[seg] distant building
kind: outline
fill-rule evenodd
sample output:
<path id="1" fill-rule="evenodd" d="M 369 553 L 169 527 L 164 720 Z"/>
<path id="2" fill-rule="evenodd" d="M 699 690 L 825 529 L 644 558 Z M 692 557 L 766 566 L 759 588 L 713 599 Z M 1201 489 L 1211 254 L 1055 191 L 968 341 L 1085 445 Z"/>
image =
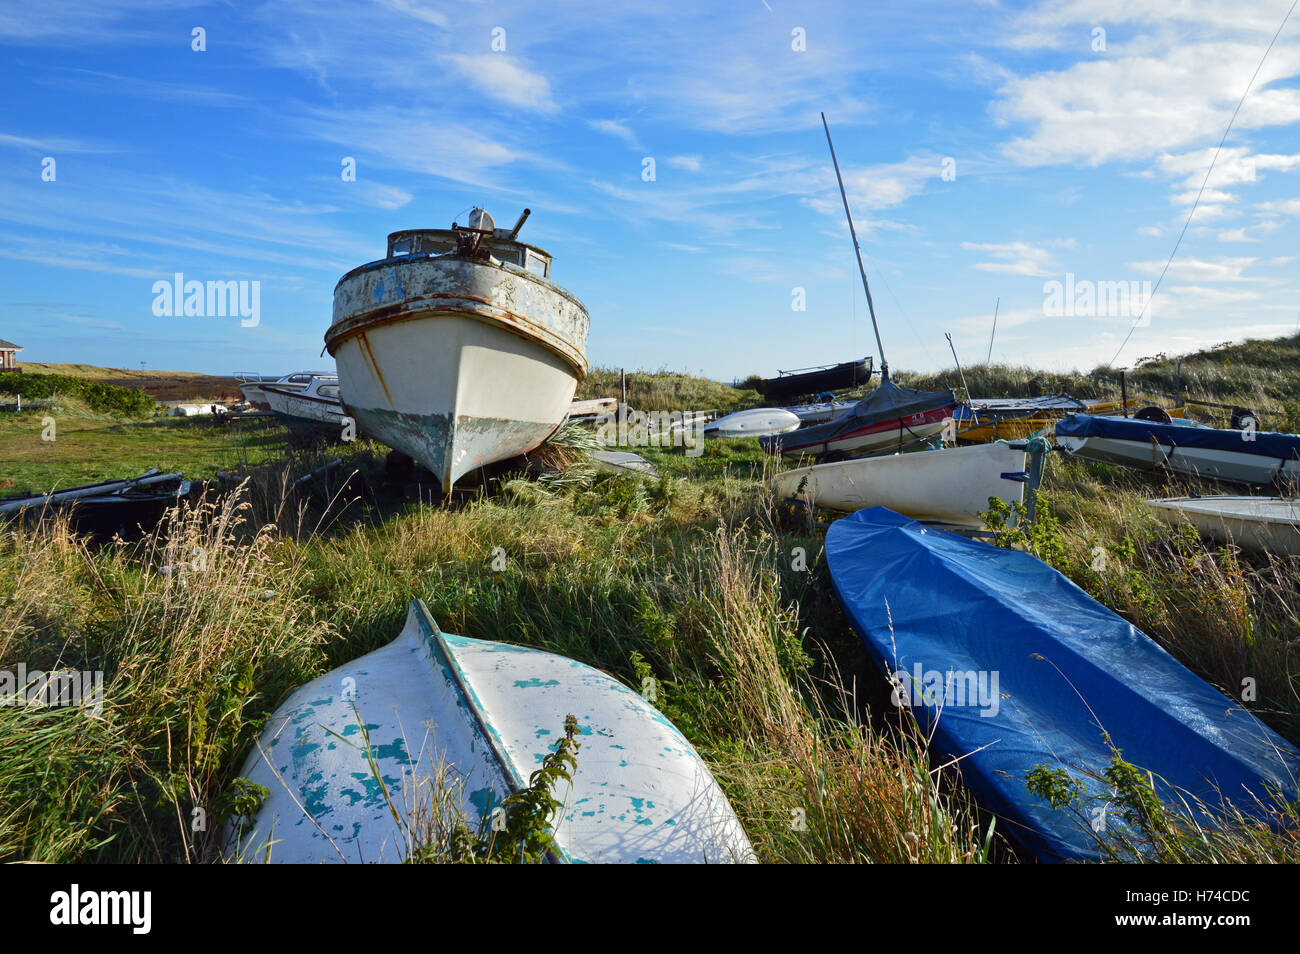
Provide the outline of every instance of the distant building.
<path id="1" fill-rule="evenodd" d="M 15 370 L 17 366 L 16 361 L 16 352 L 23 350 L 21 347 L 6 340 L 0 338 L 0 371 L 8 371 Z"/>

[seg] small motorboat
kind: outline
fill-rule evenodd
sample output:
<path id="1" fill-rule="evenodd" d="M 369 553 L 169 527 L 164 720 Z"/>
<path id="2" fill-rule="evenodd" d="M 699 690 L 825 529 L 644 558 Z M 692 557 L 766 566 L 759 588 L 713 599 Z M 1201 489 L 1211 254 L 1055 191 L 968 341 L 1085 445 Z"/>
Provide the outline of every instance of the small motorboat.
<path id="1" fill-rule="evenodd" d="M 951 390 L 924 392 L 897 386 L 883 373 L 880 385 L 852 407 L 829 422 L 799 429 L 788 434 L 760 438 L 764 451 L 791 456 L 838 456 L 886 451 L 916 445 L 939 436 L 948 425 L 958 401 Z"/>
<path id="2" fill-rule="evenodd" d="M 261 389 L 270 407 L 280 422 L 301 438 L 339 440 L 343 435 L 346 416 L 341 403 L 338 376 L 329 374 L 311 374 L 305 388 L 285 389 L 278 385 L 266 384 Z"/>
<path id="3" fill-rule="evenodd" d="M 1057 442 L 1069 453 L 1083 458 L 1150 470 L 1164 469 L 1187 475 L 1251 484 L 1288 484 L 1300 479 L 1300 435 L 1244 429 L 1219 429 L 1187 419 L 1172 419 L 1168 422 L 1078 414 L 1067 416 L 1054 426 Z"/>
<path id="4" fill-rule="evenodd" d="M 577 717 L 579 748 L 572 784 L 561 780 L 551 792 L 564 806 L 552 825 L 551 861 L 594 863 L 718 863 L 752 861 L 755 854 L 728 801 L 695 749 L 656 708 L 612 677 L 573 660 L 534 649 L 441 633 L 422 601 L 413 600 L 402 632 L 394 641 L 299 688 L 272 714 L 241 775 L 270 792 L 250 824 L 227 832 L 229 857 L 289 863 L 402 862 L 413 849 L 412 833 L 394 816 L 427 817 L 437 778 L 442 781 L 441 805 L 450 800 L 472 829 L 493 815 L 506 797 L 521 790 L 563 734 L 567 715 Z"/>
<path id="5" fill-rule="evenodd" d="M 1157 796 L 1174 811 L 1184 811 L 1184 798 L 1198 824 L 1212 827 L 1225 799 L 1245 813 L 1260 813 L 1273 791 L 1290 802 L 1297 798 L 1300 752 L 1241 705 L 1199 678 L 1143 633 L 1029 553 L 966 539 L 878 507 L 859 511 L 830 525 L 825 550 L 835 592 L 873 660 L 892 678 L 898 703 L 908 706 L 937 752 L 956 766 L 966 787 L 998 818 L 1001 829 L 1043 861 L 1096 859 L 1104 855 L 1099 841 L 1131 834 L 1104 774 L 1118 753 L 1152 780 Z M 1057 809 L 1028 791 L 1027 774 L 1040 766 L 1066 772 L 1081 798 L 1074 807 Z"/>
<path id="6" fill-rule="evenodd" d="M 1163 521 L 1173 526 L 1190 523 L 1202 534 L 1217 542 L 1234 544 L 1247 550 L 1288 555 L 1300 555 L 1300 500 L 1268 497 L 1219 495 L 1213 496 L 1152 499 L 1145 501 Z"/>
<path id="7" fill-rule="evenodd" d="M 271 406 L 263 390 L 264 386 L 271 385 L 282 391 L 302 391 L 308 387 L 314 377 L 328 375 L 330 372 L 317 372 L 301 371 L 283 375 L 277 378 L 263 376 L 253 372 L 236 372 L 234 376 L 238 382 L 245 401 L 255 409 L 265 412 L 271 412 Z"/>
<path id="8" fill-rule="evenodd" d="M 759 437 L 786 433 L 798 429 L 801 424 L 800 418 L 789 410 L 778 408 L 757 408 L 734 412 L 707 424 L 703 431 L 704 437 L 711 438 Z"/>
<path id="9" fill-rule="evenodd" d="M 864 359 L 781 373 L 776 377 L 759 381 L 757 391 L 768 400 L 781 401 L 817 394 L 860 387 L 868 383 L 873 373 L 873 358 L 865 357 Z"/>
<path id="10" fill-rule="evenodd" d="M 158 524 L 165 512 L 191 493 L 191 484 L 179 473 L 164 474 L 152 468 L 138 477 L 100 482 L 47 493 L 30 493 L 0 499 L 0 515 L 40 515 L 48 509 L 68 512 L 72 530 L 100 542 L 119 536 L 130 538 L 150 531 Z"/>
<path id="11" fill-rule="evenodd" d="M 984 525 L 980 513 L 989 511 L 989 498 L 997 498 L 1009 504 L 1023 503 L 1027 477 L 1025 452 L 1004 443 L 988 444 L 874 457 L 797 468 L 777 475 L 771 482 L 776 496 L 847 513 L 874 506 L 883 506 L 918 520 L 974 529 Z"/>
<path id="12" fill-rule="evenodd" d="M 325 336 L 326 346 L 337 362 L 345 407 L 365 432 L 426 466 L 439 481 L 443 494 L 450 494 L 457 479 L 471 471 L 528 452 L 543 443 L 566 420 L 577 384 L 586 376 L 589 317 L 584 304 L 550 279 L 552 255 L 516 239 L 529 213 L 526 209 L 513 228 L 498 229 L 486 211 L 475 207 L 466 227 L 453 223 L 450 230 L 413 230 L 390 233 L 386 257 L 347 272 L 335 288 L 333 321 Z"/>

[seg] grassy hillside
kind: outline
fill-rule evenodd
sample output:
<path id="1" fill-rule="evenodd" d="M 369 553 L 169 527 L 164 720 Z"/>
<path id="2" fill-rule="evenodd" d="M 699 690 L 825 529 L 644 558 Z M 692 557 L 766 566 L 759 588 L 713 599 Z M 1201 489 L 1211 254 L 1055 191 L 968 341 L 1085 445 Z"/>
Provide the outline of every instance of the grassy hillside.
<path id="1" fill-rule="evenodd" d="M 159 401 L 216 400 L 220 399 L 237 400 L 240 395 L 238 383 L 233 377 L 216 376 L 193 372 L 140 369 L 108 368 L 85 364 L 69 364 L 22 362 L 21 370 L 28 373 L 57 375 L 136 389 Z"/>
<path id="2" fill-rule="evenodd" d="M 422 597 L 446 631 L 544 648 L 594 665 L 637 687 L 654 678 L 660 707 L 696 746 L 725 790 L 763 861 L 984 863 L 1017 859 L 1002 830 L 965 792 L 951 764 L 941 769 L 903 712 L 890 706 L 884 676 L 871 665 L 833 595 L 822 552 L 824 527 L 780 509 L 765 488 L 776 464 L 749 441 L 708 442 L 702 457 L 649 449 L 664 477 L 597 476 L 580 459 L 560 482 L 501 479 L 479 498 L 449 508 L 286 497 L 285 479 L 306 469 L 268 428 L 247 455 L 266 462 L 253 493 L 206 502 L 147 540 L 89 549 L 60 527 L 0 527 L 0 670 L 17 664 L 105 671 L 105 718 L 90 720 L 73 711 L 0 707 L 0 861 L 210 861 L 218 859 L 220 821 L 238 810 L 234 781 L 263 721 L 293 688 L 394 638 L 411 597 Z M 1235 698 L 1248 676 L 1258 691 L 1245 705 L 1293 742 L 1300 742 L 1300 559 L 1239 554 L 1162 525 L 1141 502 L 1153 494 L 1213 490 L 1211 486 L 1054 458 L 1048 464 L 1036 534 L 1019 542 L 1156 639 L 1186 665 Z M 1137 799 L 1138 835 L 1161 861 L 1300 861 L 1300 840 L 1242 818 L 1218 831 L 1197 832 L 1141 801 L 1140 786 L 1122 797 Z M 218 428 L 101 421 L 82 447 L 116 436 L 130 452 L 175 462 L 213 460 L 231 438 Z M 643 374 L 641 407 L 726 407 L 729 388 L 679 374 Z M 1254 351 L 1223 360 L 1211 351 L 1201 375 L 1209 399 L 1224 399 L 1219 390 Z M 351 467 L 374 469 L 377 452 L 364 447 L 331 449 Z M 207 555 L 202 573 L 162 573 L 191 559 L 197 546 Z M 990 370 L 990 376 L 1032 387 L 1033 373 Z M 605 370 L 587 395 L 616 394 Z M 1295 809 L 1278 808 L 1278 826 L 1300 827 Z M 193 808 L 207 810 L 208 830 L 192 830 Z M 506 552 L 506 569 L 492 570 L 494 547 Z M 76 453 L 53 465 L 77 467 Z M 1277 394 L 1289 387 L 1281 367 Z"/>

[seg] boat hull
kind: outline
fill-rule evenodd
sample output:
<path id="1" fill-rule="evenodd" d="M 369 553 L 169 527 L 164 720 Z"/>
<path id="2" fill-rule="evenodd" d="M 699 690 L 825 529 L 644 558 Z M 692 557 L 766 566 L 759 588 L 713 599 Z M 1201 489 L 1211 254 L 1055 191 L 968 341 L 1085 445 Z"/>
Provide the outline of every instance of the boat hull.
<path id="1" fill-rule="evenodd" d="M 753 851 L 727 800 L 691 745 L 655 708 L 611 677 L 567 658 L 521 647 L 440 633 L 422 603 L 413 600 L 403 631 L 393 642 L 296 690 L 272 716 L 242 774 L 270 792 L 250 827 L 227 833 L 230 857 L 290 863 L 403 861 L 414 846 L 408 830 L 393 817 L 426 818 L 440 778 L 443 794 L 474 828 L 512 792 L 521 790 L 563 733 L 567 714 L 579 723 L 577 769 L 571 782 L 558 781 L 551 793 L 565 805 L 554 825 L 552 860 L 580 862 L 721 862 L 753 860 Z"/>
<path id="2" fill-rule="evenodd" d="M 827 368 L 761 380 L 758 389 L 759 393 L 770 400 L 785 400 L 807 395 L 859 387 L 868 384 L 873 373 L 873 359 L 868 357 L 860 361 L 846 362 Z"/>
<path id="3" fill-rule="evenodd" d="M 1187 475 L 1250 484 L 1293 483 L 1300 479 L 1300 436 L 1268 432 L 1251 432 L 1080 415 L 1064 418 L 1056 427 L 1056 441 L 1069 453 L 1088 459 L 1148 470 L 1164 469 Z"/>
<path id="4" fill-rule="evenodd" d="M 1235 544 L 1247 550 L 1289 555 L 1300 555 L 1300 501 L 1289 499 L 1227 495 L 1223 496 L 1153 499 L 1145 501 L 1165 523 L 1175 527 L 1189 521 L 1203 535 L 1218 542 Z"/>
<path id="5" fill-rule="evenodd" d="M 1267 485 L 1278 479 L 1294 479 L 1300 476 L 1300 462 L 1271 459 L 1251 454 L 1208 448 L 1189 448 L 1170 443 L 1144 442 L 1092 436 L 1086 437 L 1060 436 L 1057 441 L 1070 453 L 1087 459 L 1145 470 L 1167 469 L 1184 475 L 1227 480 L 1239 483 Z"/>
<path id="6" fill-rule="evenodd" d="M 801 424 L 799 417 L 790 411 L 777 408 L 757 408 L 732 413 L 712 422 L 705 426 L 703 433 L 706 438 L 718 438 L 759 437 L 787 433 L 798 429 Z"/>
<path id="7" fill-rule="evenodd" d="M 345 415 L 341 402 L 303 394 L 282 391 L 276 388 L 268 387 L 264 389 L 270 409 L 285 426 L 299 434 L 341 441 L 344 435 Z"/>
<path id="8" fill-rule="evenodd" d="M 977 528 L 983 524 L 980 513 L 988 511 L 990 496 L 1011 504 L 1023 503 L 1025 483 L 1014 478 L 1025 473 L 1025 454 L 1004 444 L 988 444 L 838 462 L 794 469 L 777 475 L 771 483 L 776 496 L 844 512 L 851 512 L 879 505 L 917 520 Z"/>
<path id="9" fill-rule="evenodd" d="M 818 428 L 807 428 L 773 440 L 774 445 L 779 444 L 781 454 L 792 457 L 821 455 L 831 453 L 859 454 L 883 451 L 896 447 L 913 445 L 941 435 L 951 420 L 952 407 L 920 412 L 903 418 L 867 424 L 859 428 L 847 429 L 827 439 L 816 439 L 809 441 L 807 435 L 813 434 Z M 817 427 L 830 427 L 833 421 Z"/>
<path id="10" fill-rule="evenodd" d="M 900 702 L 907 705 L 938 754 L 955 765 L 968 789 L 1001 820 L 998 826 L 1044 861 L 1103 858 L 1099 834 L 1123 853 L 1117 839 L 1130 834 L 1105 773 L 1118 751 L 1145 776 L 1150 771 L 1159 797 L 1177 811 L 1181 792 L 1206 804 L 1194 812 L 1198 823 L 1212 823 L 1224 797 L 1245 813 L 1261 812 L 1255 798 L 1268 803 L 1270 786 L 1288 801 L 1295 799 L 1300 753 L 1237 702 L 1203 681 L 1137 629 L 1029 553 L 992 546 L 926 527 L 882 508 L 871 508 L 834 522 L 826 535 L 826 555 L 835 592 L 874 661 L 895 678 Z M 1074 807 L 1057 809 L 1029 792 L 1025 776 L 1039 766 L 1067 773 L 1080 794 Z"/>
<path id="11" fill-rule="evenodd" d="M 340 281 L 335 293 L 334 322 L 325 340 L 336 360 L 344 405 L 366 433 L 426 465 L 448 493 L 458 479 L 471 470 L 530 451 L 548 438 L 567 416 L 576 386 L 586 374 L 585 349 L 589 319 L 582 304 L 558 286 L 512 265 L 446 257 L 389 259 L 352 271 Z"/>

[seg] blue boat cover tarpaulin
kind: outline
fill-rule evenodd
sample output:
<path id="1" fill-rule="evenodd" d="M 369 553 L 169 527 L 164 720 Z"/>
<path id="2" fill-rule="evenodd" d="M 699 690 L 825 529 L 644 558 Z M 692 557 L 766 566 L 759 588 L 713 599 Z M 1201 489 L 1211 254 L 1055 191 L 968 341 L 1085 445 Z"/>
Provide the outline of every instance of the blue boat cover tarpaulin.
<path id="1" fill-rule="evenodd" d="M 1165 424 L 1125 418 L 1087 415 L 1071 415 L 1058 422 L 1055 429 L 1058 436 L 1085 437 L 1100 437 L 1149 443 L 1153 440 L 1162 445 L 1220 450 L 1286 460 L 1300 459 L 1300 435 L 1273 432 L 1257 431 L 1250 435 L 1243 431 L 1182 424 Z"/>
<path id="2" fill-rule="evenodd" d="M 1168 802 L 1177 788 L 1217 807 L 1225 799 L 1250 812 L 1255 796 L 1268 801 L 1268 786 L 1296 799 L 1300 752 L 1248 712 L 1187 669 L 1152 640 L 1036 557 L 933 529 L 878 506 L 835 521 L 826 535 L 827 560 L 836 592 L 852 624 L 878 665 L 897 680 L 898 692 L 944 757 L 958 759 L 965 785 L 1002 820 L 1006 830 L 1043 861 L 1099 857 L 1098 839 L 1087 826 L 1113 795 L 1101 777 L 1114 755 L 1103 732 L 1128 762 L 1154 774 L 1157 792 Z M 1083 790 L 1081 808 L 1057 810 L 1027 791 L 1026 774 L 1038 765 L 1067 770 Z M 1117 808 L 1105 831 L 1119 832 L 1125 827 Z"/>

